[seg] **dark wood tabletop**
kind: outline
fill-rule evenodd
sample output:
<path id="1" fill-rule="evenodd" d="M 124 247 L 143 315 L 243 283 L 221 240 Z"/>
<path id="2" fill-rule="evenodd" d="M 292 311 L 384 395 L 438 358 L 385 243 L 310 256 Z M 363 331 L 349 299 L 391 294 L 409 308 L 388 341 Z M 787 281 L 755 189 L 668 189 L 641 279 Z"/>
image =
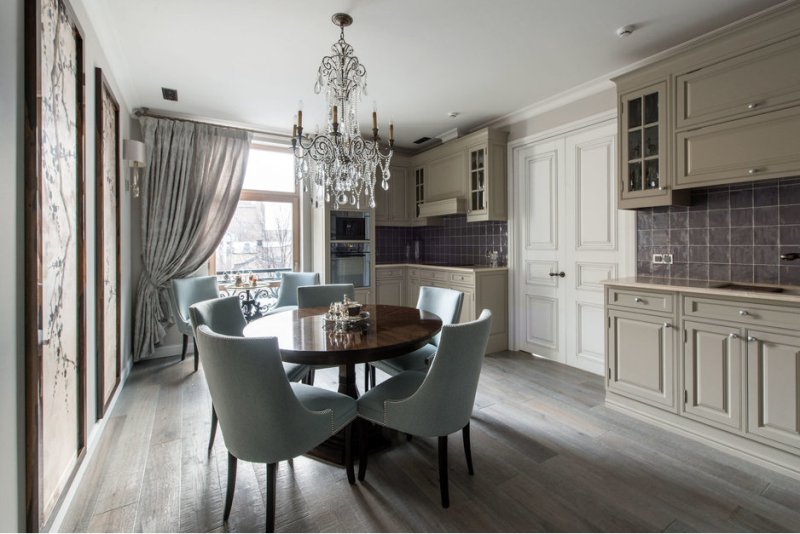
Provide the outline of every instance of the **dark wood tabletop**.
<path id="1" fill-rule="evenodd" d="M 245 337 L 277 337 L 282 358 L 286 362 L 314 365 L 351 365 L 399 356 L 422 347 L 442 328 L 442 321 L 437 315 L 414 308 L 388 305 L 367 305 L 362 309 L 371 315 L 366 329 L 337 334 L 324 328 L 324 314 L 328 311 L 328 307 L 309 308 L 282 312 L 255 320 L 246 326 L 244 333 Z"/>

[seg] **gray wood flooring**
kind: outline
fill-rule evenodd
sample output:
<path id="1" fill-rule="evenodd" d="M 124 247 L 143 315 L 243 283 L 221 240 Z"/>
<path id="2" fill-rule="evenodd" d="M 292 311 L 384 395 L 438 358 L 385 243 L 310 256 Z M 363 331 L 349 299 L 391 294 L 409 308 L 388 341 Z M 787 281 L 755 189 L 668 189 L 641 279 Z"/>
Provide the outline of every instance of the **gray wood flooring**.
<path id="1" fill-rule="evenodd" d="M 451 508 L 440 508 L 435 440 L 415 438 L 411 443 L 399 438 L 393 448 L 371 457 L 366 482 L 349 486 L 344 470 L 304 457 L 278 465 L 276 531 L 301 531 L 800 531 L 800 482 L 607 409 L 603 403 L 602 379 L 575 369 L 535 359 L 526 354 L 507 352 L 487 357 L 471 424 L 475 477 L 468 476 L 459 434 L 449 440 Z M 171 358 L 136 365 L 120 397 L 61 529 L 69 531 L 264 531 L 266 466 L 240 462 L 230 523 L 222 523 L 226 473 L 226 450 L 220 433 L 211 456 L 205 451 L 210 427 L 210 401 L 202 371 L 193 373 L 191 357 L 184 362 Z M 336 389 L 336 370 L 317 371 L 317 386 Z"/>

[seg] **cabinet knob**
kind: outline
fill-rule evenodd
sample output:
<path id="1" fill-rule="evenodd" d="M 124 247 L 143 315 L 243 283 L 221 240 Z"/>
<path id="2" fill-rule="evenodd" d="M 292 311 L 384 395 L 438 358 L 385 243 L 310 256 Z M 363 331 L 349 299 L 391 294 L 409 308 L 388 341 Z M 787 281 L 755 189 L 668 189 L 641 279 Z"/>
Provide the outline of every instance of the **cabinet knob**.
<path id="1" fill-rule="evenodd" d="M 672 328 L 672 324 L 668 323 L 663 323 L 663 327 L 666 328 Z"/>
<path id="2" fill-rule="evenodd" d="M 748 316 L 751 314 L 746 310 L 739 310 L 739 315 L 742 316 Z"/>
<path id="3" fill-rule="evenodd" d="M 634 302 L 638 303 L 642 303 L 643 301 L 644 300 L 640 297 L 635 297 L 634 300 Z"/>
<path id="4" fill-rule="evenodd" d="M 660 191 L 666 191 L 670 188 L 667 186 L 659 186 L 658 189 Z"/>
<path id="5" fill-rule="evenodd" d="M 752 103 L 748 103 L 746 107 L 747 107 L 748 110 L 752 110 L 756 108 L 759 104 L 756 102 L 750 102 Z"/>
<path id="6" fill-rule="evenodd" d="M 752 169 L 748 169 L 748 171 L 747 171 L 749 175 L 753 175 L 760 171 L 759 170 L 755 168 L 750 168 Z"/>
<path id="7" fill-rule="evenodd" d="M 730 333 L 728 337 L 731 339 L 739 339 L 739 334 L 735 333 Z"/>
<path id="8" fill-rule="evenodd" d="M 758 340 L 757 338 L 752 336 L 748 336 L 747 339 L 748 342 L 757 342 Z"/>

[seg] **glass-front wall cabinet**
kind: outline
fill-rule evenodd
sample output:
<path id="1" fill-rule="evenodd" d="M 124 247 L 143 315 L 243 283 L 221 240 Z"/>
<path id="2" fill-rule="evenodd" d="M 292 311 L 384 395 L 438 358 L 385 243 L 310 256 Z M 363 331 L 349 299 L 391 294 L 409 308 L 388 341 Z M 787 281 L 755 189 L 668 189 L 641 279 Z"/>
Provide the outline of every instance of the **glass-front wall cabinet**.
<path id="1" fill-rule="evenodd" d="M 643 197 L 663 194 L 668 189 L 666 177 L 667 167 L 665 129 L 666 107 L 666 84 L 662 83 L 637 91 L 627 93 L 622 96 L 622 111 L 621 130 L 622 158 L 621 162 L 623 198 Z"/>
<path id="2" fill-rule="evenodd" d="M 418 218 L 420 217 L 420 208 L 424 201 L 424 167 L 420 167 L 415 169 L 414 173 L 415 177 L 415 217 Z"/>
<path id="3" fill-rule="evenodd" d="M 480 147 L 469 152 L 469 161 L 470 199 L 469 212 L 478 212 L 486 209 L 486 147 Z"/>

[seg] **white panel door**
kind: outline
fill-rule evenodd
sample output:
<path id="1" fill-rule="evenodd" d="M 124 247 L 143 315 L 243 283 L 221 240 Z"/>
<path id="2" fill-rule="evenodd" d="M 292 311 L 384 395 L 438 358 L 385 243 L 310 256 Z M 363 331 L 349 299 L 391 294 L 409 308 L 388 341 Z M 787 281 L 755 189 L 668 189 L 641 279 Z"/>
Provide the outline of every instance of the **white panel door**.
<path id="1" fill-rule="evenodd" d="M 634 264 L 632 256 L 635 245 L 634 213 L 618 211 L 616 201 L 616 127 L 614 123 L 605 123 L 579 130 L 558 138 L 516 147 L 512 151 L 515 209 L 514 213 L 516 310 L 516 348 L 598 374 L 604 374 L 604 321 L 602 280 L 629 275 Z"/>
<path id="2" fill-rule="evenodd" d="M 598 374 L 604 374 L 604 335 L 603 288 L 600 282 L 617 276 L 620 271 L 620 244 L 625 240 L 619 230 L 618 217 L 625 214 L 618 212 L 616 204 L 616 124 L 607 124 L 584 129 L 565 138 L 566 203 L 564 211 L 565 225 L 569 230 L 563 246 L 565 298 L 568 308 L 566 315 L 566 362 L 570 365 Z"/>
<path id="3" fill-rule="evenodd" d="M 557 275 L 561 270 L 561 248 L 564 238 L 564 232 L 561 220 L 560 208 L 564 203 L 564 159 L 563 140 L 522 146 L 514 150 L 513 162 L 517 179 L 516 212 L 523 215 L 517 218 L 518 224 L 516 238 L 518 284 L 517 309 L 515 314 L 517 345 L 520 349 L 557 361 L 564 361 L 564 320 L 563 285 Z"/>

